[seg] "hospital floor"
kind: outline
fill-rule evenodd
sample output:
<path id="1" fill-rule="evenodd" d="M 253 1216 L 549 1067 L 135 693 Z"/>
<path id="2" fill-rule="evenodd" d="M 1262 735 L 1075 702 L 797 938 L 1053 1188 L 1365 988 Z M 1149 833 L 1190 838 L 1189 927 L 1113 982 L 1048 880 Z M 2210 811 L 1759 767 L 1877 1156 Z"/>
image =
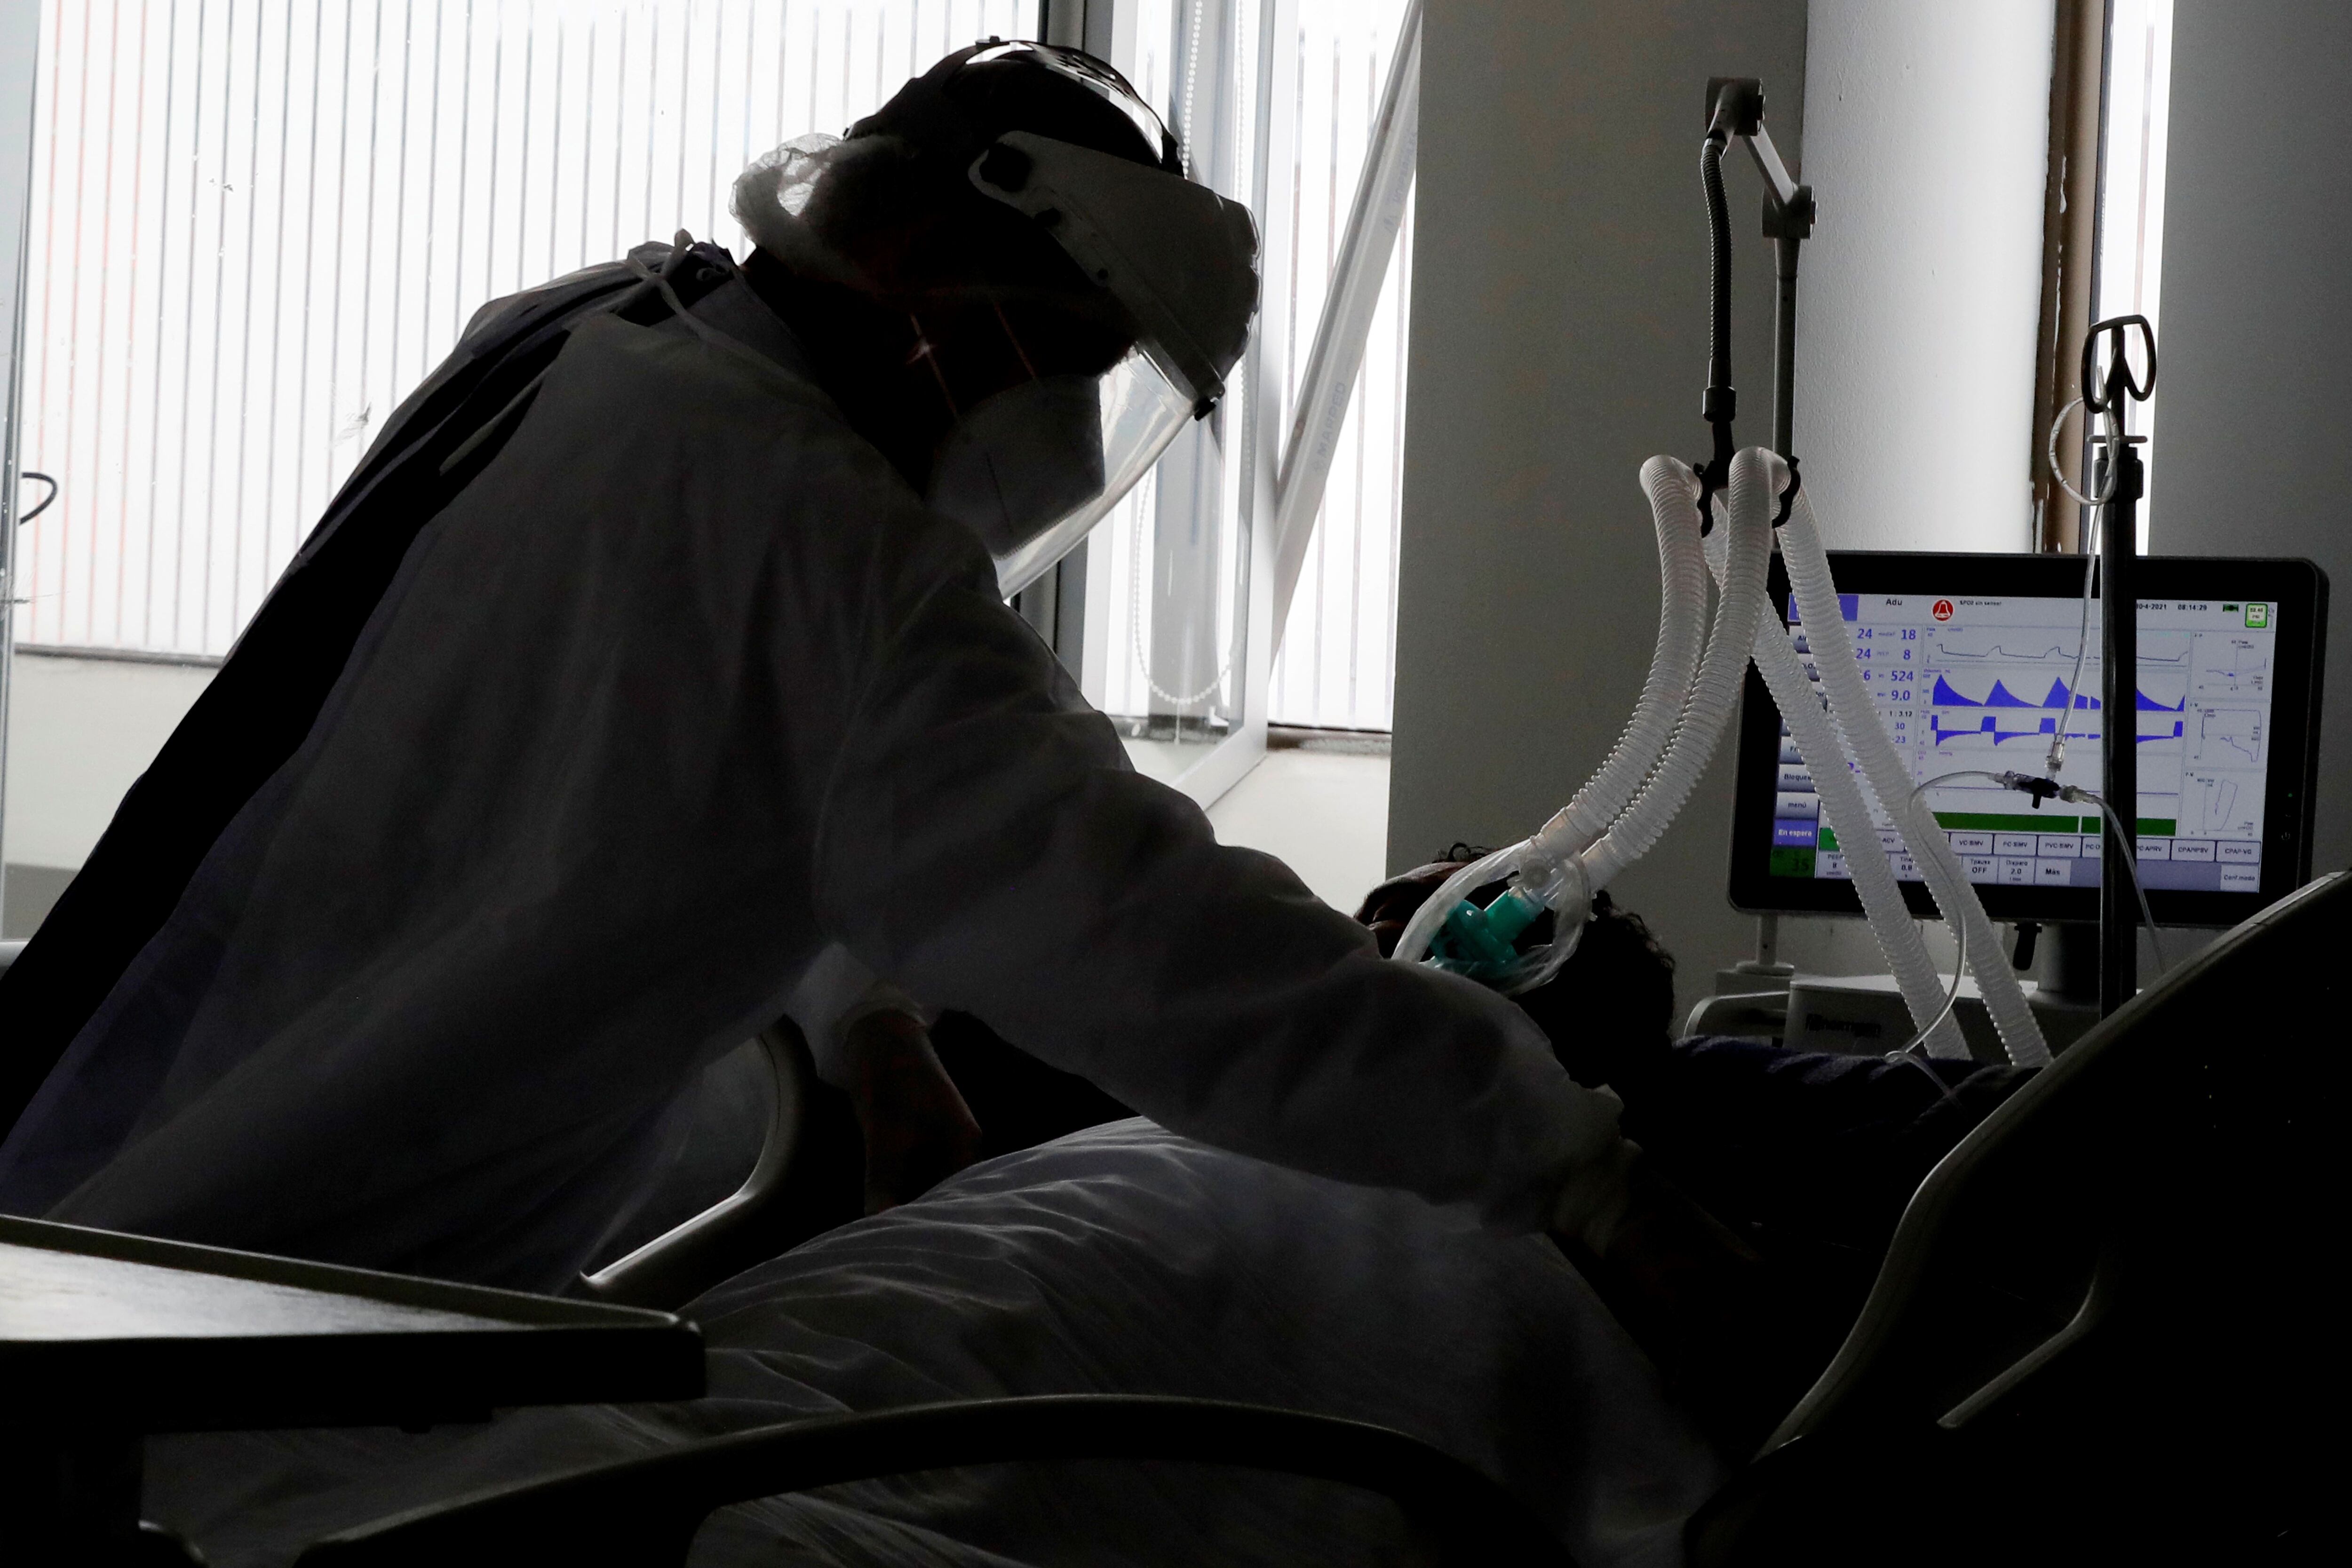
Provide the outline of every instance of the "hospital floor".
<path id="1" fill-rule="evenodd" d="M 1311 745 L 1271 749 L 1258 765 L 1210 807 L 1208 814 L 1221 842 L 1264 850 L 1284 860 L 1319 898 L 1335 908 L 1352 914 L 1364 895 L 1384 877 L 1390 767 L 1389 756 L 1328 750 Z"/>

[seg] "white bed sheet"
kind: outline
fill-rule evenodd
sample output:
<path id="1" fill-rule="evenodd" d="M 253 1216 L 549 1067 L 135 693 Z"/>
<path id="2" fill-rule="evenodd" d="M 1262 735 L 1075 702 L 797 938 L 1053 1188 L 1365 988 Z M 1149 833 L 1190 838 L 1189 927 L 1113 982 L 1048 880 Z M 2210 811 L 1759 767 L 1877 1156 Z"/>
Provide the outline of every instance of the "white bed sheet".
<path id="1" fill-rule="evenodd" d="M 284 1563 L 318 1534 L 436 1498 L 703 1436 L 814 1415 L 970 1396 L 1084 1392 L 1155 1393 L 1258 1401 L 1378 1422 L 1411 1432 L 1487 1470 L 1536 1509 L 1587 1568 L 1679 1563 L 1678 1525 L 1721 1479 L 1720 1464 L 1661 1392 L 1655 1373 L 1558 1251 L 1539 1237 L 1501 1237 L 1405 1194 L 1346 1186 L 1212 1150 L 1134 1120 L 975 1166 L 912 1205 L 835 1231 L 717 1288 L 688 1308 L 711 1345 L 709 1396 L 697 1404 L 517 1411 L 482 1426 L 415 1435 L 360 1430 L 171 1437 L 150 1445 L 147 1514 L 187 1531 L 222 1568 Z M 1203 1468 L 1089 1464 L 986 1468 L 852 1485 L 725 1510 L 700 1533 L 691 1562 L 699 1568 L 750 1564 L 1362 1563 L 1411 1561 L 1386 1502 L 1335 1485 Z"/>

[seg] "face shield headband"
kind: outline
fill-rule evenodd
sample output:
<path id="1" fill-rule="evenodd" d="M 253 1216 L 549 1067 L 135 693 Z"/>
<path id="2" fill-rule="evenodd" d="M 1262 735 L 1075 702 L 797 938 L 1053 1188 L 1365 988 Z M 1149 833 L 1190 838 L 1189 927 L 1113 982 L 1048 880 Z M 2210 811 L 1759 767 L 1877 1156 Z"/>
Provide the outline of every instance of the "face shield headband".
<path id="1" fill-rule="evenodd" d="M 1008 132 L 972 163 L 970 178 L 982 194 L 1025 214 L 1045 230 L 1097 286 L 1116 299 L 1138 329 L 1139 343 L 1204 416 L 1223 395 L 1225 375 L 1244 350 L 1257 301 L 1256 230 L 1247 209 L 1188 179 L 1032 132 Z"/>

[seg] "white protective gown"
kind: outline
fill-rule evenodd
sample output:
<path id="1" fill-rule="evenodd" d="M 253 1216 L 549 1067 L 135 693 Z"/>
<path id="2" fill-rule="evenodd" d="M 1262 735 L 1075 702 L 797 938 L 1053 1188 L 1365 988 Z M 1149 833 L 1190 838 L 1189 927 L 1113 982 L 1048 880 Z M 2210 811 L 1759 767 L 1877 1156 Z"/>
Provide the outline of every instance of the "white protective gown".
<path id="1" fill-rule="evenodd" d="M 1181 1133 L 1314 1173 L 1473 1204 L 1498 1224 L 1537 1226 L 1574 1168 L 1614 1142 L 1614 1103 L 1574 1086 L 1518 1009 L 1468 982 L 1381 960 L 1369 936 L 1266 855 L 1221 846 L 1192 801 L 1131 771 L 1116 734 L 995 590 L 990 557 L 969 532 L 929 511 L 809 378 L 793 339 L 738 279 L 696 309 L 761 353 L 731 353 L 685 331 L 594 315 L 580 322 L 504 449 L 415 541 L 304 742 L 222 833 L 171 916 L 67 1051 L 0 1152 L 0 1209 L 244 1247 L 547 1289 L 563 1284 L 627 1213 L 667 1108 L 701 1064 L 775 1017 L 810 961 L 832 942 L 931 1005 L 961 1008 Z"/>

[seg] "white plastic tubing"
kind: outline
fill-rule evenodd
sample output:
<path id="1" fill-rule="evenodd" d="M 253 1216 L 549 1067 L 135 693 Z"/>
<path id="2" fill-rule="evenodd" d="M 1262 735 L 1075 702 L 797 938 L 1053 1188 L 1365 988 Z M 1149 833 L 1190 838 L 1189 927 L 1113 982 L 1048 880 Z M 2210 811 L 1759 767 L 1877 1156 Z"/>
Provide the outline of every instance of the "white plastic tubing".
<path id="1" fill-rule="evenodd" d="M 1517 993 L 1549 979 L 1573 951 L 1592 893 L 1654 846 L 1686 800 L 1727 727 L 1751 656 L 1786 720 L 1843 848 L 1867 916 L 1916 1023 L 1943 1012 L 1944 985 L 1908 911 L 1854 768 L 1881 801 L 1913 802 L 1912 782 L 1862 682 L 1808 499 L 1801 491 L 1779 538 L 1827 703 L 1825 708 L 1778 616 L 1766 614 L 1765 568 L 1773 541 L 1769 519 L 1790 475 L 1784 462 L 1759 447 L 1735 457 L 1722 530 L 1701 546 L 1696 475 L 1674 458 L 1654 458 L 1642 471 L 1660 547 L 1662 617 L 1651 671 L 1631 721 L 1596 774 L 1537 834 L 1457 870 L 1416 912 L 1395 950 L 1399 960 L 1418 961 L 1451 911 L 1477 887 L 1511 877 L 1517 893 L 1556 911 L 1558 938 L 1496 978 L 1501 989 Z M 2011 1060 L 2023 1066 L 2048 1061 L 2047 1047 L 1972 888 L 1931 816 L 1904 809 L 1896 825 L 1946 915 L 1964 928 L 1980 986 Z M 1968 1047 L 1957 1022 L 1946 1016 L 1925 1042 L 1931 1055 L 1965 1057 Z M 1723 590 L 1702 658 L 1699 642 L 1710 569 Z"/>
<path id="2" fill-rule="evenodd" d="M 1662 617 L 1651 671 L 1631 721 L 1598 772 L 1538 834 L 1463 868 L 1423 903 L 1403 932 L 1395 955 L 1409 962 L 1420 959 L 1448 913 L 1476 887 L 1516 874 L 1523 889 L 1556 912 L 1559 938 L 1499 978 L 1500 988 L 1517 993 L 1546 981 L 1573 952 L 1592 893 L 1655 843 L 1695 786 L 1730 717 L 1764 601 L 1772 494 L 1769 470 L 1746 453 L 1733 466 L 1727 583 L 1701 661 L 1700 635 L 1706 617 L 1707 570 L 1700 540 L 1696 477 L 1672 458 L 1654 458 L 1642 470 L 1661 553 Z"/>
<path id="3" fill-rule="evenodd" d="M 1663 760 L 1625 812 L 1583 858 L 1595 891 L 1656 844 L 1696 785 L 1736 708 L 1756 628 L 1764 607 L 1775 496 L 1768 453 L 1752 449 L 1736 455 L 1730 468 L 1727 570 L 1716 619 L 1696 684 Z"/>
<path id="4" fill-rule="evenodd" d="M 1965 931 L 1969 956 L 1985 1002 L 2011 1064 L 2023 1068 L 2045 1065 L 2051 1055 L 2001 944 L 1944 832 L 1916 801 L 1914 783 L 1873 704 L 1861 677 L 1809 500 L 1801 489 L 1780 536 L 1780 546 L 1811 650 L 1833 716 L 1873 793 L 1894 820 L 1947 921 Z M 1905 995 L 1916 1022 L 1925 1022 L 1941 1004 L 1940 987 L 1926 1013 L 1906 986 Z M 1807 754 L 1808 766 L 1819 786 L 1825 772 Z M 1840 844 L 1854 842 L 1839 824 Z"/>
<path id="5" fill-rule="evenodd" d="M 1810 679 L 1791 638 L 1776 613 L 1759 616 L 1753 643 L 1754 662 L 1789 727 L 1841 847 L 1870 925 L 1916 1026 L 1943 1013 L 1944 983 L 1905 903 L 1897 878 L 1830 715 Z M 1958 1058 L 1969 1054 L 1958 1024 L 1947 1015 L 1924 1042 L 1930 1055 Z M 1723 551 L 1709 549 L 1709 563 L 1721 576 Z"/>
<path id="6" fill-rule="evenodd" d="M 1633 800 L 1671 745 L 1683 716 L 1699 662 L 1706 630 L 1706 567 L 1702 554 L 1696 510 L 1674 470 L 1681 466 L 1670 458 L 1653 458 L 1641 475 L 1652 505 L 1661 563 L 1662 613 L 1652 668 L 1631 720 L 1600 769 L 1563 810 L 1554 816 L 1529 842 L 1535 863 L 1560 864 L 1596 843 Z"/>

